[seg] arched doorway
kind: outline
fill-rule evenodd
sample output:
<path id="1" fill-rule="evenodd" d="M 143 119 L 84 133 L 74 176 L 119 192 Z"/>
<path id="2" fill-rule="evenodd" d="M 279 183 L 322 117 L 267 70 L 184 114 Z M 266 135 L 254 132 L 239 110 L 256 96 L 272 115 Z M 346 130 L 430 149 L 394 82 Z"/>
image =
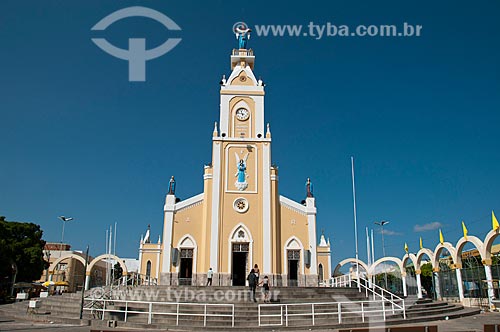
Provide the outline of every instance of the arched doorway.
<path id="1" fill-rule="evenodd" d="M 323 265 L 320 263 L 318 267 L 318 279 L 320 283 L 324 280 L 324 276 Z"/>
<path id="2" fill-rule="evenodd" d="M 146 277 L 149 279 L 151 275 L 151 261 L 149 260 L 147 261 L 146 270 Z"/>
<path id="3" fill-rule="evenodd" d="M 303 246 L 299 239 L 295 237 L 291 237 L 286 243 L 284 252 L 285 256 L 285 273 L 287 276 L 287 286 L 299 286 L 299 276 L 304 274 L 303 259 Z"/>
<path id="4" fill-rule="evenodd" d="M 180 261 L 178 267 L 179 285 L 191 285 L 193 282 L 193 274 L 196 273 L 196 251 L 197 247 L 196 243 L 194 239 L 191 235 L 185 235 L 179 243 L 178 245 L 179 251 L 179 257 Z"/>
<path id="5" fill-rule="evenodd" d="M 252 266 L 252 247 L 253 241 L 249 230 L 242 224 L 238 224 L 233 230 L 229 242 L 230 257 L 229 260 L 229 271 L 231 271 L 231 275 L 232 285 L 237 286 L 244 286 L 246 283 L 246 277 Z"/>

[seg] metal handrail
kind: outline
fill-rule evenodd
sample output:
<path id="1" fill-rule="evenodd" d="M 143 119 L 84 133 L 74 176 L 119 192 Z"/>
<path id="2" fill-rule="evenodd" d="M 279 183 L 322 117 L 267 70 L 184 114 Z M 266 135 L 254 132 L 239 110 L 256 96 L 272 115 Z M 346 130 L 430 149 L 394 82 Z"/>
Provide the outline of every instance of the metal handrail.
<path id="1" fill-rule="evenodd" d="M 96 308 L 84 307 L 84 311 L 101 312 L 101 318 L 103 321 L 105 312 L 124 313 L 124 322 L 127 322 L 127 318 L 128 314 L 147 314 L 147 324 L 151 324 L 153 315 L 159 315 L 176 316 L 176 325 L 179 326 L 179 316 L 189 316 L 204 317 L 204 327 L 207 323 L 207 317 L 227 317 L 231 318 L 232 325 L 234 328 L 234 304 L 206 303 L 194 303 L 172 302 L 135 301 L 125 300 L 112 300 L 104 299 L 86 298 L 85 301 L 90 301 L 91 303 L 102 302 L 102 308 Z M 207 307 L 226 307 L 231 309 L 231 314 L 220 314 L 222 313 L 212 314 L 207 312 Z M 180 310 L 181 306 L 192 306 L 196 307 L 204 306 L 204 313 L 185 313 Z M 153 311 L 153 305 L 171 305 L 176 307 L 175 312 Z M 129 310 L 129 304 L 148 304 L 148 311 Z M 120 303 L 124 303 L 126 309 L 106 308 L 106 303 L 110 303 L 113 305 Z"/>
<path id="2" fill-rule="evenodd" d="M 320 316 L 329 315 L 337 315 L 339 324 L 341 324 L 346 315 L 360 314 L 362 322 L 365 322 L 367 313 L 368 314 L 380 313 L 385 322 L 387 317 L 386 312 L 385 301 L 379 301 L 367 300 L 365 301 L 354 301 L 332 302 L 302 303 L 278 304 L 259 304 L 258 309 L 258 322 L 259 326 L 284 326 L 282 325 L 289 326 L 289 317 L 305 316 L 311 318 L 311 322 L 313 326 L 317 323 L 316 319 Z M 296 306 L 306 307 L 310 306 L 310 312 L 290 313 L 289 308 L 298 307 Z M 262 313 L 267 308 L 273 308 L 280 307 L 280 313 L 270 314 Z M 401 311 L 406 318 L 404 306 L 392 307 L 393 314 L 397 312 Z M 331 307 L 332 311 L 323 311 L 319 312 L 315 310 L 318 306 L 326 306 L 324 305 Z M 279 322 L 262 323 L 262 318 L 279 318 Z M 343 307 L 353 306 L 359 306 L 360 310 L 353 310 L 350 308 L 346 311 L 342 311 Z M 370 304 L 381 304 L 381 309 L 375 309 L 369 307 Z"/>
<path id="3" fill-rule="evenodd" d="M 352 278 L 350 274 L 348 275 L 344 275 L 337 277 L 331 279 L 331 287 L 342 287 L 347 285 L 352 286 L 352 282 L 355 282 L 361 288 L 365 288 L 365 292 L 367 299 L 369 296 L 369 291 L 372 295 L 374 301 L 378 295 L 381 301 L 388 301 L 391 305 L 392 312 L 395 313 L 395 306 L 403 310 L 403 318 L 406 319 L 406 313 L 404 299 L 392 293 L 370 281 L 364 278 L 360 277 L 358 279 Z M 365 285 L 371 285 L 369 287 Z M 381 292 L 379 294 L 377 290 Z M 398 304 L 399 301 L 402 304 Z"/>

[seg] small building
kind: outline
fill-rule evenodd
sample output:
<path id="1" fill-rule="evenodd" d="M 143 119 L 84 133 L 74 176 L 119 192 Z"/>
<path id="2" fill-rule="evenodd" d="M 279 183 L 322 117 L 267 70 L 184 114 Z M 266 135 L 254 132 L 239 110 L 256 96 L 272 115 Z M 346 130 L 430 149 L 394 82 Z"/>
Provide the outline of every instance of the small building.
<path id="1" fill-rule="evenodd" d="M 74 292 L 81 289 L 85 276 L 84 264 L 74 256 L 78 256 L 85 259 L 85 253 L 77 250 L 71 250 L 71 245 L 69 244 L 47 242 L 44 247 L 45 260 L 52 265 L 56 262 L 56 266 L 52 269 L 46 268 L 38 281 L 43 282 L 50 280 L 55 282 L 60 281 L 66 281 L 69 285 L 66 289 L 67 292 Z M 93 267 L 93 283 L 96 285 L 100 285 L 105 282 L 106 270 L 106 265 L 104 261 L 100 261 Z M 92 261 L 93 257 L 89 257 L 89 262 Z"/>

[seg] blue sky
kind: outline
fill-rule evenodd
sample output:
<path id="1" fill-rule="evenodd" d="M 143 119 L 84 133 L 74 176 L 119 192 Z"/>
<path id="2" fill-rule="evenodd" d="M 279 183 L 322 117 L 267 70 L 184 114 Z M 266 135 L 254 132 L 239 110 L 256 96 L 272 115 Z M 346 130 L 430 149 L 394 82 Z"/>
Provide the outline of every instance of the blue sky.
<path id="1" fill-rule="evenodd" d="M 438 231 L 414 232 L 414 226 L 440 222 L 446 240 L 455 243 L 461 234 L 460 221 L 465 220 L 470 233 L 482 238 L 491 227 L 490 210 L 500 211 L 499 189 L 500 49 L 497 41 L 499 1 L 429 1 L 411 2 L 391 1 L 284 2 L 104 1 L 1 1 L 0 5 L 0 117 L 3 131 L 0 141 L 0 214 L 11 220 L 31 221 L 42 225 L 46 241 L 60 241 L 62 225 L 56 216 L 63 215 L 75 217 L 66 227 L 65 240 L 79 250 L 90 244 L 92 255 L 104 252 L 106 227 L 118 222 L 117 255 L 136 258 L 140 236 L 151 223 L 154 240 L 162 229 L 162 209 L 170 175 L 176 175 L 178 196 L 186 198 L 201 192 L 203 165 L 210 162 L 213 122 L 218 120 L 220 76 L 230 73 L 229 53 L 237 44 L 231 29 L 235 21 L 245 21 L 251 26 L 263 24 L 332 24 L 355 26 L 359 24 L 422 24 L 421 38 L 353 37 L 344 38 L 260 37 L 253 34 L 249 44 L 256 54 L 255 74 L 266 82 L 266 121 L 270 122 L 273 136 L 272 160 L 280 167 L 280 193 L 297 201 L 304 198 L 306 177 L 312 178 L 318 209 L 318 234 L 322 228 L 332 241 L 333 262 L 354 255 L 350 155 L 355 156 L 360 256 L 365 257 L 364 227 L 383 219 L 390 221 L 385 239 L 387 254 L 402 256 L 405 241 L 416 252 L 420 235 L 433 248 L 438 241 Z M 183 38 L 180 44 L 165 56 L 147 62 L 147 82 L 128 82 L 127 62 L 109 56 L 91 42 L 93 37 L 102 37 L 125 49 L 129 38 L 147 38 L 148 49 L 172 37 Z M 95 23 L 115 10 L 136 5 L 148 6 L 167 15 L 183 29 L 171 32 L 157 22 L 143 18 L 127 18 L 100 32 L 90 30 Z M 376 233 L 376 257 L 381 253 L 380 234 Z"/>

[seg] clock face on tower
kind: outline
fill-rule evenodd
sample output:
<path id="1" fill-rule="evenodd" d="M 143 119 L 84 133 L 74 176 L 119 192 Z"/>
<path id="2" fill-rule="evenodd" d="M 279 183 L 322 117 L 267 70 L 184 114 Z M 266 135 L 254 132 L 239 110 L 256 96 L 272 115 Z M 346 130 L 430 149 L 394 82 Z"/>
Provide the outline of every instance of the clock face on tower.
<path id="1" fill-rule="evenodd" d="M 250 114 L 248 110 L 244 108 L 239 108 L 236 112 L 235 114 L 237 119 L 243 121 L 247 120 L 249 118 Z"/>

